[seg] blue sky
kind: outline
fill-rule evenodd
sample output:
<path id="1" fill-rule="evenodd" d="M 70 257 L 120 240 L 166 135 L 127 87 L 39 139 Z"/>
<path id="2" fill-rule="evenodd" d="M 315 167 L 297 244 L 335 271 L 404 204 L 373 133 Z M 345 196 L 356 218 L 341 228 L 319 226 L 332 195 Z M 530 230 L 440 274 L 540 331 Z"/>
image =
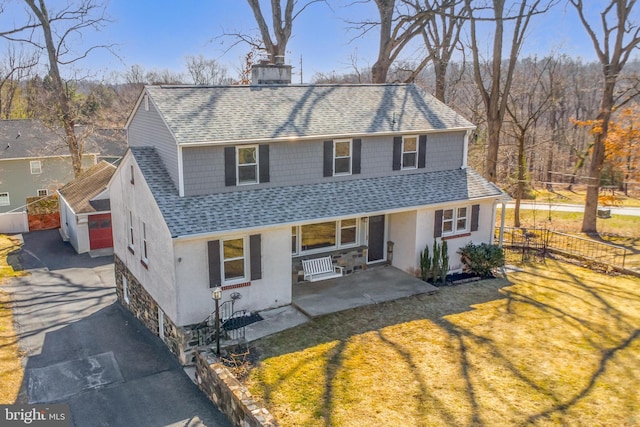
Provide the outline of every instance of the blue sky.
<path id="1" fill-rule="evenodd" d="M 178 72 L 184 71 L 184 56 L 199 55 L 216 59 L 227 67 L 229 74 L 234 77 L 248 48 L 242 45 L 226 51 L 234 41 L 232 37 L 218 37 L 227 32 L 245 32 L 258 34 L 251 11 L 245 0 L 108 0 L 107 13 L 113 22 L 97 33 L 85 34 L 81 43 L 93 44 L 114 43 L 117 57 L 107 52 L 95 52 L 80 65 L 98 76 L 105 76 L 114 71 L 121 71 L 137 63 L 147 69 L 168 69 Z M 358 33 L 349 29 L 346 21 L 376 16 L 375 6 L 358 4 L 347 7 L 349 0 L 330 0 L 331 8 L 321 3 L 312 5 L 295 21 L 293 35 L 289 43 L 287 62 L 294 66 L 294 80 L 299 81 L 299 63 L 302 56 L 305 83 L 317 72 L 332 72 L 343 73 L 352 71 L 351 58 L 357 56 L 359 66 L 364 68 L 372 64 L 377 54 L 377 33 L 373 32 L 365 37 L 352 40 Z M 560 4 L 551 14 L 534 19 L 523 53 L 543 55 L 553 50 L 590 60 L 595 59 L 592 46 L 572 9 Z M 17 0 L 12 0 L 13 4 L 0 17 L 0 25 L 6 26 L 8 22 L 20 20 L 23 8 Z M 49 0 L 50 9 L 65 4 L 65 0 Z"/>

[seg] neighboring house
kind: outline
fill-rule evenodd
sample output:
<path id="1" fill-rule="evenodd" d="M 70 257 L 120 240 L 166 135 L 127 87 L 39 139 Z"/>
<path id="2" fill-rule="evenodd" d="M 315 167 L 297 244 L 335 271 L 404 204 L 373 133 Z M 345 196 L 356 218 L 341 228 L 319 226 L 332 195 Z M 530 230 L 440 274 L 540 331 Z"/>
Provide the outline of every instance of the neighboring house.
<path id="1" fill-rule="evenodd" d="M 59 190 L 60 230 L 63 240 L 68 241 L 73 246 L 77 253 L 93 252 L 103 254 L 112 253 L 113 245 L 109 193 L 107 186 L 117 167 L 105 161 L 101 162 L 90 168 Z"/>
<path id="2" fill-rule="evenodd" d="M 0 120 L 0 213 L 24 211 L 27 197 L 53 195 L 56 190 L 74 178 L 70 155 L 66 146 L 59 136 L 36 119 L 23 119 L 21 120 Z M 86 169 L 96 164 L 103 157 L 113 163 L 124 154 L 126 147 L 126 137 L 122 130 L 97 130 L 86 139 L 82 162 L 83 168 Z"/>
<path id="3" fill-rule="evenodd" d="M 210 289 L 221 285 L 225 301 L 236 291 L 243 297 L 235 306 L 251 311 L 291 304 L 293 286 L 303 279 L 301 260 L 330 255 L 348 274 L 384 262 L 411 273 L 419 269 L 419 252 L 435 240 L 448 240 L 451 271 L 463 269 L 457 249 L 469 242 L 492 242 L 496 205 L 506 194 L 467 167 L 467 147 L 475 126 L 412 84 L 356 85 L 293 85 L 268 83 L 290 82 L 290 66 L 261 65 L 254 68 L 254 86 L 199 87 L 195 86 L 149 86 L 145 88 L 127 124 L 129 148 L 110 184 L 117 291 L 119 300 L 166 342 L 183 363 L 188 363 L 194 340 L 194 331 L 213 309 Z"/>

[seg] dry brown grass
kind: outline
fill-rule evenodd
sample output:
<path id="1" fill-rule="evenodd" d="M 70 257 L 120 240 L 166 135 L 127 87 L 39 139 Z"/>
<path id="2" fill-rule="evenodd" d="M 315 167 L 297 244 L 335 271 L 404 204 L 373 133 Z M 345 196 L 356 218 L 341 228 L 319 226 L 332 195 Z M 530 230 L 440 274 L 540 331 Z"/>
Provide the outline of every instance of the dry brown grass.
<path id="1" fill-rule="evenodd" d="M 553 192 L 549 191 L 544 188 L 539 188 L 532 190 L 536 201 L 540 202 L 558 204 L 572 204 L 585 205 L 586 189 L 582 187 L 578 187 L 572 191 L 557 187 Z M 600 206 L 619 206 L 636 207 L 640 206 L 640 198 L 635 195 L 626 196 L 623 192 L 618 191 L 612 192 L 603 190 L 599 199 Z M 523 202 L 531 202 L 531 200 L 523 200 Z"/>
<path id="2" fill-rule="evenodd" d="M 262 354 L 260 363 L 247 381 L 251 391 L 265 402 L 280 423 L 287 426 L 448 426 L 471 425 L 507 426 L 516 425 L 635 425 L 640 424 L 640 293 L 640 280 L 621 276 L 613 278 L 555 261 L 548 261 L 547 265 L 530 265 L 523 271 L 509 273 L 507 278 L 442 288 L 437 295 L 406 299 L 327 316 L 258 342 L 257 348 Z"/>
<path id="3" fill-rule="evenodd" d="M 19 391 L 23 378 L 23 370 L 20 358 L 16 335 L 13 326 L 13 319 L 9 295 L 5 292 L 0 291 L 0 404 L 7 404 L 14 403 Z M 7 263 L 7 257 L 9 253 L 19 248 L 18 241 L 8 236 L 0 235 L 0 285 L 8 279 L 17 275 Z"/>

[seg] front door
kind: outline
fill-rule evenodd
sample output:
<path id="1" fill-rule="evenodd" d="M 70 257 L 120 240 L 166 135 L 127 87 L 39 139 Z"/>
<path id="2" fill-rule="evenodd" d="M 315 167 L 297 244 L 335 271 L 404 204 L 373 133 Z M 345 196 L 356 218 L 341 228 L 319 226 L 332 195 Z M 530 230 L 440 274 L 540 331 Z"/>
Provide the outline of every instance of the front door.
<path id="1" fill-rule="evenodd" d="M 385 258 L 384 253 L 385 221 L 385 216 L 382 215 L 369 217 L 368 234 L 368 253 L 367 262 L 370 263 L 384 261 Z"/>

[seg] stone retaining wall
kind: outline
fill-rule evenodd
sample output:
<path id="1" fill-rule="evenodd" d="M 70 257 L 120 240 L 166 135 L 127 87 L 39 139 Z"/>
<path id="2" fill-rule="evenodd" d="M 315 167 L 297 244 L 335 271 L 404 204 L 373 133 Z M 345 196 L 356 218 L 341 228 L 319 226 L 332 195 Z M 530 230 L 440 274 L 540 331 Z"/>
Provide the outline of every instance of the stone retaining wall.
<path id="1" fill-rule="evenodd" d="M 269 411 L 256 401 L 249 392 L 229 371 L 225 366 L 209 353 L 200 352 L 196 353 L 196 382 L 198 386 L 207 396 L 227 417 L 235 427 L 278 427 L 279 425 Z"/>
<path id="2" fill-rule="evenodd" d="M 159 305 L 145 289 L 117 255 L 114 255 L 117 300 L 146 326 L 155 335 L 160 336 L 159 319 Z M 213 331 L 211 326 L 199 324 L 189 325 L 184 327 L 178 326 L 163 312 L 163 334 L 161 338 L 183 365 L 191 365 L 195 363 L 195 354 L 203 344 L 202 336 Z M 127 299 L 125 299 L 123 287 L 123 277 L 127 278 Z"/>

